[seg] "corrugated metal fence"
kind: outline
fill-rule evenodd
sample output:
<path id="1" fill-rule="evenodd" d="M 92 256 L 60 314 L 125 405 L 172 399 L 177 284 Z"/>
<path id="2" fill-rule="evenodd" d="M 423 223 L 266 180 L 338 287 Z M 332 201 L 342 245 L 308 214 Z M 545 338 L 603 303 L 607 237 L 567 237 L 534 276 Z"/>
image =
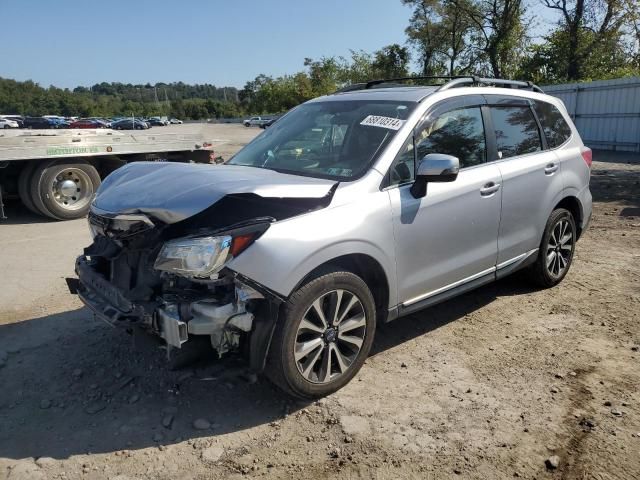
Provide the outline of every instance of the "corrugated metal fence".
<path id="1" fill-rule="evenodd" d="M 542 88 L 547 93 L 563 100 L 585 144 L 591 148 L 611 150 L 630 151 L 640 152 L 640 76 L 620 79 L 546 86 Z"/>

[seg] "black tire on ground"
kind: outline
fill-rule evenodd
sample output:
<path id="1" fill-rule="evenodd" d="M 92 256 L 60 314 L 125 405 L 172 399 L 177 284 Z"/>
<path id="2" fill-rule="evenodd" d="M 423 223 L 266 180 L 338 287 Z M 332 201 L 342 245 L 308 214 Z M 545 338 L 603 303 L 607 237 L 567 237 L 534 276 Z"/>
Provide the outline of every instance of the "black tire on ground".
<path id="1" fill-rule="evenodd" d="M 26 164 L 21 171 L 18 180 L 18 192 L 22 203 L 32 212 L 38 215 L 42 214 L 37 208 L 33 202 L 31 195 L 31 179 L 35 169 L 38 164 L 34 160 Z"/>
<path id="2" fill-rule="evenodd" d="M 100 176 L 95 168 L 87 162 L 79 159 L 70 160 L 68 159 L 59 159 L 40 164 L 35 170 L 31 179 L 31 193 L 33 202 L 37 209 L 44 215 L 57 220 L 67 220 L 79 218 L 86 216 L 90 206 L 91 198 L 99 186 L 101 182 Z M 64 171 L 72 168 L 77 169 L 82 171 L 86 177 L 90 191 L 87 192 L 85 201 L 79 206 L 73 209 L 65 208 L 56 201 L 53 195 L 52 186 L 56 178 Z"/>
<path id="3" fill-rule="evenodd" d="M 371 292 L 364 281 L 353 273 L 326 267 L 292 294 L 286 303 L 282 306 L 268 355 L 265 373 L 270 380 L 281 389 L 290 395 L 305 399 L 319 398 L 331 394 L 346 385 L 361 368 L 369 353 L 374 339 L 376 324 L 376 312 L 375 303 Z M 325 383 L 315 383 L 305 378 L 298 368 L 294 355 L 298 328 L 304 316 L 314 302 L 324 295 L 338 289 L 342 289 L 355 296 L 360 300 L 365 317 L 364 337 L 359 351 L 347 369 L 336 378 Z M 328 347 L 324 345 L 320 354 L 322 356 Z M 329 351 L 329 359 L 334 358 Z"/>
<path id="4" fill-rule="evenodd" d="M 540 245 L 538 255 L 536 262 L 529 267 L 527 272 L 530 280 L 540 287 L 547 288 L 555 286 L 563 280 L 570 268 L 575 250 L 576 238 L 576 227 L 573 215 L 566 209 L 560 208 L 553 211 L 547 222 Z M 557 272 L 552 271 L 553 269 L 548 266 L 548 256 L 560 255 L 562 247 L 556 249 L 551 247 L 557 242 L 559 228 L 563 223 L 567 225 L 571 232 L 564 232 L 563 238 L 567 238 L 564 251 L 566 257 L 562 256 L 562 263 L 566 266 Z M 556 263 L 551 263 L 552 268 Z"/>

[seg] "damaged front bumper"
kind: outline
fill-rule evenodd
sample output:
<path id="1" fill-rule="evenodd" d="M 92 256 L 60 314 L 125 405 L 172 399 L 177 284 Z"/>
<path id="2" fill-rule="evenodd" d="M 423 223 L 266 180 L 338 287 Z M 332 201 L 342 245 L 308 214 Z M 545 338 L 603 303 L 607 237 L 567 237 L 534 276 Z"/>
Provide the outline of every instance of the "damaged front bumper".
<path id="1" fill-rule="evenodd" d="M 68 279 L 69 287 L 96 316 L 113 326 L 130 327 L 136 325 L 151 331 L 164 339 L 168 346 L 179 349 L 193 335 L 205 335 L 210 337 L 212 346 L 220 356 L 229 351 L 238 349 L 243 335 L 253 337 L 250 341 L 252 354 L 264 357 L 266 353 L 264 342 L 269 343 L 275 322 L 274 315 L 263 315 L 256 321 L 256 312 L 266 311 L 271 313 L 272 308 L 262 309 L 256 306 L 255 300 L 270 302 L 263 294 L 234 276 L 227 279 L 234 291 L 231 301 L 217 298 L 213 295 L 205 296 L 201 294 L 194 298 L 187 295 L 179 295 L 172 293 L 157 296 L 148 301 L 133 301 L 114 285 L 101 273 L 95 269 L 90 258 L 83 255 L 77 258 L 75 267 L 78 279 Z M 260 369 L 264 364 L 264 358 L 252 358 L 251 365 Z"/>

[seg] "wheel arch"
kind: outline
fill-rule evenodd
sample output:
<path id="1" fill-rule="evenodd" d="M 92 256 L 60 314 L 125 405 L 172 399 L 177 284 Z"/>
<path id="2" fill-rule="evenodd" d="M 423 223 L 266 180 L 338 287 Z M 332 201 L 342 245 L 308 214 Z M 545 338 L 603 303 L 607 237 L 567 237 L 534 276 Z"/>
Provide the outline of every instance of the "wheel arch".
<path id="1" fill-rule="evenodd" d="M 570 195 L 571 196 L 566 196 L 555 205 L 552 211 L 554 211 L 560 208 L 563 208 L 567 210 L 573 215 L 576 225 L 576 237 L 580 238 L 582 232 L 583 218 L 583 209 L 582 205 L 580 201 L 576 196 Z"/>
<path id="2" fill-rule="evenodd" d="M 325 274 L 328 269 L 335 269 L 349 272 L 360 277 L 369 287 L 374 298 L 376 309 L 376 319 L 379 324 L 387 321 L 389 300 L 389 280 L 381 263 L 371 256 L 363 253 L 350 253 L 332 258 L 318 265 L 301 278 L 291 291 L 292 294 L 302 286 L 316 277 Z M 271 346 L 272 338 L 277 324 L 280 320 L 283 303 L 286 297 L 279 297 L 273 296 L 260 304 L 261 311 L 255 313 L 265 321 L 257 322 L 250 339 L 249 354 L 251 368 L 257 372 L 262 372 L 265 367 Z"/>
<path id="3" fill-rule="evenodd" d="M 328 267 L 333 267 L 350 272 L 360 277 L 367 285 L 371 291 L 375 301 L 377 318 L 381 323 L 385 322 L 388 313 L 390 286 L 385 270 L 378 260 L 367 254 L 361 253 L 350 253 L 330 259 L 317 266 L 300 280 L 293 289 L 293 292 L 322 272 L 325 272 Z"/>

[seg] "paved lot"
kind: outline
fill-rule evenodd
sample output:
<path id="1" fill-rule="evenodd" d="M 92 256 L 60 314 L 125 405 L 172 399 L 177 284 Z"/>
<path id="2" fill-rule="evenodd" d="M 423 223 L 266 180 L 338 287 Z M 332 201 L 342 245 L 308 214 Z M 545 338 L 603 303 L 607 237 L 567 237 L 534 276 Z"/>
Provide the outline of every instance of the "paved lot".
<path id="1" fill-rule="evenodd" d="M 66 289 L 63 278 L 73 273 L 73 259 L 89 242 L 85 221 L 51 222 L 27 213 L 15 201 L 8 204 L 9 221 L 0 225 L 0 439 L 0 480 L 52 478 L 129 479 L 267 478 L 501 478 L 638 479 L 640 468 L 640 217 L 640 164 L 627 155 L 601 155 L 594 164 L 592 186 L 596 202 L 591 226 L 580 241 L 572 270 L 561 286 L 547 291 L 532 290 L 520 277 L 512 277 L 384 327 L 378 333 L 373 353 L 356 379 L 342 391 L 313 404 L 291 402 L 264 380 L 245 375 L 240 364 L 214 361 L 178 372 L 167 372 L 162 351 L 150 344 L 135 344 L 129 335 L 95 320 Z M 214 133 L 229 136 L 228 153 L 258 131 L 236 126 L 209 127 Z M 557 454 L 560 468 L 551 472 L 545 466 L 545 459 Z"/>

